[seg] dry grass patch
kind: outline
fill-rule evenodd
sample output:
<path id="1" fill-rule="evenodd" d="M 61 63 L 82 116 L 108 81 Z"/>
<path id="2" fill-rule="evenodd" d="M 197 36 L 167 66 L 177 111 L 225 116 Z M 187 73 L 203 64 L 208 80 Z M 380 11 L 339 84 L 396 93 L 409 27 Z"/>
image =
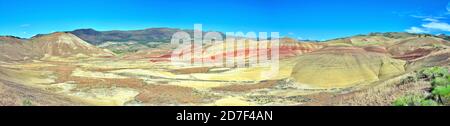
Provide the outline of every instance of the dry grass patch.
<path id="1" fill-rule="evenodd" d="M 134 78 L 97 78 L 83 77 L 71 76 L 72 72 L 76 69 L 76 67 L 68 65 L 64 66 L 62 66 L 52 67 L 48 68 L 48 70 L 54 71 L 56 76 L 57 76 L 56 83 L 73 82 L 77 84 L 77 88 L 94 87 L 105 87 L 103 88 L 116 86 L 117 87 L 122 87 L 137 88 L 141 87 L 145 84 L 143 80 Z"/>
<path id="2" fill-rule="evenodd" d="M 203 102 L 203 98 L 200 94 L 196 94 L 194 89 L 190 88 L 177 86 L 169 85 L 149 85 L 142 87 L 140 94 L 136 97 L 136 99 L 144 103 L 149 104 L 153 104 L 157 105 L 162 104 L 168 105 L 166 104 L 184 104 L 199 103 Z"/>

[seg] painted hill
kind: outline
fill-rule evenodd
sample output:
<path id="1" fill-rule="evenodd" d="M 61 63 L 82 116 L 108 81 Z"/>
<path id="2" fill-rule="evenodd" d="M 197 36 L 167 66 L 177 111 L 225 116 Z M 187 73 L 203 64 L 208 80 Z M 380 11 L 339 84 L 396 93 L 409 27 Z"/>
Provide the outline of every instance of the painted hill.
<path id="1" fill-rule="evenodd" d="M 37 53 L 27 41 L 27 40 L 15 37 L 9 36 L 0 36 L 0 61 L 9 61 L 7 62 L 16 61 L 22 61 L 32 59 L 38 59 L 39 57 L 39 53 Z"/>
<path id="2" fill-rule="evenodd" d="M 281 58 L 288 57 L 292 57 L 315 51 L 316 50 L 323 48 L 325 44 L 324 43 L 310 42 L 303 42 L 290 38 L 283 38 L 281 39 L 280 40 L 280 50 L 279 48 Z"/>
<path id="3" fill-rule="evenodd" d="M 247 61 L 252 58 L 260 57 L 259 52 L 264 55 L 263 53 L 271 52 L 271 49 L 267 44 L 265 48 L 258 48 L 263 46 L 256 43 L 256 45 L 251 45 L 250 41 L 245 41 L 242 48 L 239 48 L 237 44 L 230 48 L 227 47 L 226 43 L 215 44 L 209 45 L 203 45 L 203 51 L 201 56 L 195 56 L 195 59 L 201 61 L 201 60 L 206 61 L 212 59 L 216 59 L 216 57 L 232 56 L 232 57 L 245 59 Z M 324 43 L 301 42 L 297 40 L 290 38 L 281 38 L 279 41 L 279 58 L 282 59 L 294 57 L 320 49 L 324 47 Z M 187 54 L 194 53 L 188 51 L 192 51 L 190 46 L 185 46 L 187 47 L 182 47 L 178 55 L 182 56 Z M 166 55 L 162 56 L 165 58 L 170 58 L 170 54 L 168 54 L 169 57 Z M 250 53 L 253 52 L 254 54 Z M 167 60 L 162 60 L 165 61 Z"/>
<path id="4" fill-rule="evenodd" d="M 370 52 L 358 47 L 326 47 L 326 48 L 310 53 L 298 57 L 297 63 L 293 69 L 291 76 L 299 85 L 311 88 L 339 88 L 351 86 L 359 83 L 375 81 L 384 78 L 403 73 L 405 62 L 400 60 L 392 59 L 386 54 L 374 52 Z"/>
<path id="5" fill-rule="evenodd" d="M 416 70 L 420 70 L 422 68 L 436 66 L 445 66 L 450 64 L 450 49 L 444 49 L 435 52 L 431 52 L 431 53 L 423 57 L 418 58 L 410 61 L 409 62 L 407 66 L 407 70 L 412 71 Z"/>
<path id="6" fill-rule="evenodd" d="M 34 48 L 38 48 L 40 53 L 44 55 L 45 56 L 49 56 L 66 57 L 78 55 L 93 56 L 113 56 L 114 54 L 110 51 L 98 48 L 88 43 L 74 35 L 69 33 L 68 33 L 59 32 L 47 35 L 44 36 L 34 37 L 30 40 L 33 47 Z"/>
<path id="7" fill-rule="evenodd" d="M 450 46 L 450 42 L 447 41 L 443 39 L 434 37 L 412 37 L 414 38 L 409 38 L 405 40 L 401 40 L 392 45 L 388 48 L 388 51 L 392 54 L 394 58 L 406 60 L 411 60 L 419 58 L 425 56 L 441 49 L 449 48 L 447 47 Z"/>
<path id="8" fill-rule="evenodd" d="M 445 35 L 438 36 L 423 34 L 395 33 L 373 33 L 368 35 L 360 35 L 332 40 L 323 42 L 326 46 L 325 48 L 314 52 L 299 56 L 297 65 L 294 68 L 291 76 L 299 85 L 316 88 L 328 88 L 345 87 L 364 82 L 368 82 L 390 77 L 402 73 L 406 70 L 409 71 L 418 70 L 425 67 L 436 66 L 444 66 L 450 63 L 449 58 L 450 54 L 448 50 L 450 42 L 444 39 Z"/>
<path id="9" fill-rule="evenodd" d="M 450 42 L 444 39 L 447 36 L 443 35 L 436 36 L 425 34 L 396 33 L 391 33 L 372 33 L 368 35 L 360 35 L 344 38 L 336 39 L 324 42 L 329 46 L 352 46 L 361 47 L 369 50 L 378 52 L 383 53 L 389 53 L 392 57 L 396 59 L 400 59 L 409 61 L 426 56 L 432 52 L 436 52 L 440 50 L 448 48 L 450 46 Z"/>

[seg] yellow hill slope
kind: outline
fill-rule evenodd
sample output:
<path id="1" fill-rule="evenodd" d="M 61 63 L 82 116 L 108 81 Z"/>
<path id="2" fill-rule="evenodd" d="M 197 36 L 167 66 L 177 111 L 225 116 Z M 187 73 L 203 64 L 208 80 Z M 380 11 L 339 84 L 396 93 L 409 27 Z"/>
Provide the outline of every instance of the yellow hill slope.
<path id="1" fill-rule="evenodd" d="M 393 59 L 383 53 L 369 52 L 361 48 L 355 47 L 328 47 L 318 51 L 298 57 L 298 62 L 295 66 L 291 75 L 297 84 L 310 88 L 340 88 L 352 86 L 359 83 L 375 81 L 384 78 L 403 73 L 404 71 L 404 61 Z"/>

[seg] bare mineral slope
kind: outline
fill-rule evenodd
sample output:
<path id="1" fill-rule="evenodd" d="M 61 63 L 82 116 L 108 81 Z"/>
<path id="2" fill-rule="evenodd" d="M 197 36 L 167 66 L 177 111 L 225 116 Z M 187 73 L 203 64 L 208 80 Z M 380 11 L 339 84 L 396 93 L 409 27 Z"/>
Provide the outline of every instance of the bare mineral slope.
<path id="1" fill-rule="evenodd" d="M 26 105 L 26 106 L 30 105 L 49 106 L 47 105 L 56 106 L 61 106 L 80 105 L 84 105 L 84 103 L 80 102 L 75 99 L 52 93 L 37 88 L 31 87 L 25 84 L 20 84 L 13 81 L 21 80 L 19 81 L 25 80 L 26 76 L 23 74 L 19 74 L 13 70 L 7 69 L 9 68 L 4 68 L 0 67 L 0 106 L 22 106 Z"/>
<path id="2" fill-rule="evenodd" d="M 28 42 L 27 44 L 27 40 L 14 37 L 6 36 L 0 36 L 0 61 L 6 62 L 21 61 L 27 60 L 30 59 L 35 59 L 39 57 L 39 54 L 34 50 L 32 48 Z"/>
<path id="3" fill-rule="evenodd" d="M 0 80 L 0 106 L 75 106 L 85 105 L 82 103 L 66 97 L 52 93 L 47 92 L 39 89 L 34 88 L 19 84 L 13 82 Z"/>
<path id="4" fill-rule="evenodd" d="M 413 60 L 427 55 L 442 48 L 448 48 L 448 47 L 450 43 L 447 41 L 439 38 L 431 37 L 421 37 L 423 38 L 411 37 L 413 38 L 408 38 L 404 40 L 401 39 L 393 45 L 389 46 L 388 51 L 392 54 L 394 58 L 398 59 L 409 60 Z"/>
<path id="5" fill-rule="evenodd" d="M 299 85 L 311 88 L 340 88 L 347 87 L 364 82 L 365 83 L 378 80 L 382 78 L 390 77 L 404 72 L 404 61 L 392 59 L 386 54 L 374 52 L 369 52 L 361 48 L 355 47 L 326 47 L 326 48 L 298 57 L 297 63 L 294 68 L 291 76 Z"/>
<path id="6" fill-rule="evenodd" d="M 395 39 L 389 38 L 382 36 L 369 36 L 363 35 L 365 36 L 352 36 L 354 37 L 336 39 L 328 41 L 326 43 L 331 46 L 356 46 L 360 47 L 371 46 L 376 46 L 374 45 L 381 46 L 386 46 L 394 42 Z"/>
<path id="7" fill-rule="evenodd" d="M 238 42 L 234 43 L 233 47 L 226 47 L 230 46 L 225 43 L 216 43 L 204 46 L 203 47 L 203 54 L 198 56 L 194 55 L 195 58 L 200 58 L 205 61 L 207 59 L 214 59 L 217 57 L 231 56 L 237 58 L 249 59 L 250 58 L 261 57 L 260 54 L 267 57 L 271 55 L 270 53 L 272 49 L 270 48 L 271 42 L 269 41 L 264 45 L 259 42 L 252 43 L 248 40 L 241 44 L 237 44 Z M 294 39 L 288 38 L 283 38 L 279 40 L 279 58 L 282 59 L 293 57 L 314 51 L 323 48 L 324 44 L 320 43 L 300 42 Z M 192 51 L 190 45 L 185 47 L 179 47 L 183 49 L 177 54 L 181 56 L 189 54 L 189 51 Z"/>
<path id="8" fill-rule="evenodd" d="M 426 56 L 410 61 L 407 66 L 407 70 L 411 71 L 418 70 L 422 68 L 436 66 L 445 66 L 450 64 L 450 49 L 446 49 L 435 52 L 432 52 L 432 53 Z"/>

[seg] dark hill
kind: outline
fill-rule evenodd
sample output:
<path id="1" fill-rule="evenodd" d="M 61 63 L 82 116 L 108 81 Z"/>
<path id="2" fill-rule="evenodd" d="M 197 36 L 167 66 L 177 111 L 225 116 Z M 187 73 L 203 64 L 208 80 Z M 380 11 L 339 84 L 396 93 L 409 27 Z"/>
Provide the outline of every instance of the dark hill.
<path id="1" fill-rule="evenodd" d="M 93 29 L 80 29 L 69 32 L 92 44 L 97 45 L 104 43 L 108 41 L 117 42 L 125 42 L 134 41 L 142 43 L 155 42 L 170 42 L 170 40 L 173 34 L 180 31 L 184 31 L 193 34 L 193 30 L 185 30 L 170 28 L 152 28 L 148 29 L 140 30 L 122 31 L 118 30 L 110 31 L 97 31 Z"/>

